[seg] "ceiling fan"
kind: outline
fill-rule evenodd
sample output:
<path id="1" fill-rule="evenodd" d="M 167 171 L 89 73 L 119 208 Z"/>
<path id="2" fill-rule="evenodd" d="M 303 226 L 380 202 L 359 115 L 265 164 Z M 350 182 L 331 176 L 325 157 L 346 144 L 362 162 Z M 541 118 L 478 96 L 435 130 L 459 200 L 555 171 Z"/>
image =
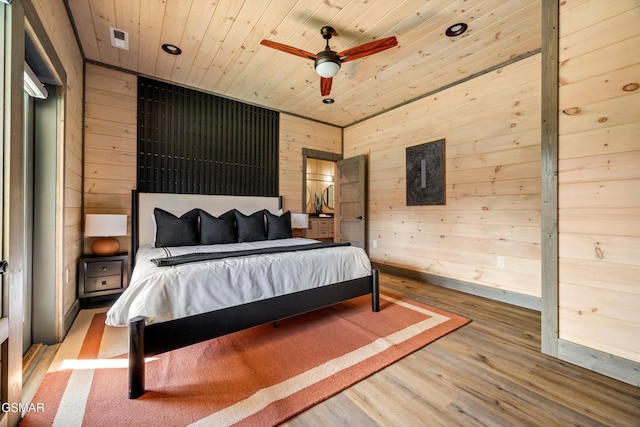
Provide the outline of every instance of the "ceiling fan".
<path id="1" fill-rule="evenodd" d="M 314 60 L 314 67 L 321 79 L 320 87 L 322 96 L 326 96 L 330 94 L 332 83 L 332 78 L 336 75 L 340 68 L 342 63 L 368 56 L 381 51 L 388 49 L 397 45 L 397 40 L 394 36 L 374 41 L 350 48 L 338 53 L 330 49 L 329 41 L 333 35 L 336 35 L 336 31 L 331 26 L 323 26 L 320 32 L 322 36 L 326 41 L 326 45 L 324 50 L 315 54 L 293 47 L 265 39 L 260 42 L 263 45 L 288 53 L 308 59 Z"/>

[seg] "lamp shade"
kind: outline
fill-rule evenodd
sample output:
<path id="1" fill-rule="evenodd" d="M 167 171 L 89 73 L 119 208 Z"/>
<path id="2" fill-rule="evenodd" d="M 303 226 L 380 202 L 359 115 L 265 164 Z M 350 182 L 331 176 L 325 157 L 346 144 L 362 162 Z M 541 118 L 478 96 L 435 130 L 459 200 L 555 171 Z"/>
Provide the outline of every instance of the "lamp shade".
<path id="1" fill-rule="evenodd" d="M 127 234 L 127 215 L 111 214 L 87 214 L 85 220 L 85 236 L 90 237 L 103 237 L 122 236 Z"/>
<path id="2" fill-rule="evenodd" d="M 291 216 L 291 225 L 292 229 L 307 229 L 308 227 L 308 221 L 309 217 L 308 214 L 302 214 L 292 213 Z"/>
<path id="3" fill-rule="evenodd" d="M 107 214 L 87 214 L 85 220 L 85 237 L 99 237 L 94 239 L 91 248 L 92 252 L 96 255 L 101 256 L 108 256 L 116 254 L 120 248 L 119 241 L 112 236 L 126 236 L 127 228 L 127 215 Z"/>

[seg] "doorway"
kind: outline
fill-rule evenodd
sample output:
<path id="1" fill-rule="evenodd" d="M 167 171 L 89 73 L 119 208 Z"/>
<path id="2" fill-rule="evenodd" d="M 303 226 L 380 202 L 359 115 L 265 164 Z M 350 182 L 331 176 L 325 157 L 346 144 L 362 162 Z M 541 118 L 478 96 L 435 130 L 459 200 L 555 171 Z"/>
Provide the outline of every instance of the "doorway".
<path id="1" fill-rule="evenodd" d="M 320 240 L 343 242 L 348 242 L 355 246 L 366 249 L 366 155 L 361 155 L 344 160 L 341 154 L 331 153 L 303 148 L 302 212 L 309 214 L 309 226 L 304 237 Z M 330 180 L 327 171 L 333 170 Z M 331 228 L 331 233 L 327 234 L 327 228 Z"/>
<path id="2" fill-rule="evenodd" d="M 23 337 L 22 344 L 23 356 L 30 349 L 24 360 L 28 363 L 35 350 L 41 349 L 41 345 L 34 349 L 33 344 L 52 344 L 57 343 L 56 310 L 57 305 L 56 290 L 56 278 L 61 276 L 56 272 L 57 252 L 56 240 L 59 233 L 57 222 L 57 203 L 60 199 L 58 166 L 60 162 L 59 148 L 63 140 L 62 127 L 64 113 L 63 86 L 64 80 L 59 59 L 45 46 L 50 46 L 47 37 L 38 30 L 42 28 L 31 21 L 24 31 L 24 104 L 23 161 L 24 237 L 25 256 L 24 260 L 23 303 Z"/>
<path id="3" fill-rule="evenodd" d="M 49 97 L 36 99 L 25 94 L 24 170 L 25 196 L 25 247 L 26 251 L 24 293 L 23 334 L 23 355 L 35 343 L 55 344 L 55 326 L 52 322 L 55 317 L 53 301 L 55 285 L 55 257 L 51 256 L 55 251 L 55 235 L 57 132 L 57 100 L 55 86 L 45 85 Z M 38 259 L 37 268 L 33 268 L 33 259 Z"/>
<path id="4" fill-rule="evenodd" d="M 305 237 L 323 241 L 333 241 L 335 235 L 335 225 L 334 220 L 335 208 L 334 195 L 335 163 L 343 158 L 341 154 L 327 152 L 303 148 L 302 152 L 303 158 L 302 201 L 302 212 L 309 214 L 309 222 L 308 227 L 305 231 Z"/>

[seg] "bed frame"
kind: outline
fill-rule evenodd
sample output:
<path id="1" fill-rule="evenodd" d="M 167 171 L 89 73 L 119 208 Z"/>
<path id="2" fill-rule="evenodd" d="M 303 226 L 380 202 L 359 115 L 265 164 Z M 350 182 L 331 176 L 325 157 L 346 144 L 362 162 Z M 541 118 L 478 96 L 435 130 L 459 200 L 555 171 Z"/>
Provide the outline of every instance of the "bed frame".
<path id="1" fill-rule="evenodd" d="M 145 326 L 145 319 L 141 315 L 129 320 L 129 386 L 128 395 L 131 400 L 143 396 L 145 389 L 145 357 L 155 355 L 263 324 L 274 322 L 289 317 L 335 304 L 356 297 L 371 294 L 373 312 L 379 311 L 379 273 L 375 268 L 370 276 L 257 301 L 201 314 Z M 264 208 L 276 211 L 282 207 L 282 197 L 207 196 L 201 195 L 183 195 L 160 193 L 142 193 L 134 190 L 132 199 L 132 237 L 133 259 L 139 246 L 150 242 L 154 237 L 152 214 L 154 207 L 159 207 L 175 214 L 180 215 L 192 208 L 199 207 L 214 215 L 218 215 L 232 208 L 236 208 L 247 215 Z"/>

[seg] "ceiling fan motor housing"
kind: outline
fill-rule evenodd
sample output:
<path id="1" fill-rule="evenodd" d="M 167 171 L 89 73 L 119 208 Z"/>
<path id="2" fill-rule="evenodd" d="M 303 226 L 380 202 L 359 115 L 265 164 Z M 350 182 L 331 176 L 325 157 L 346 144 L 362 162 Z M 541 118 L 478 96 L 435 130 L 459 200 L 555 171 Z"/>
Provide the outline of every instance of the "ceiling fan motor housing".
<path id="1" fill-rule="evenodd" d="M 331 78 L 335 76 L 339 70 L 341 66 L 341 62 L 336 53 L 336 52 L 329 50 L 324 50 L 318 53 L 318 57 L 315 61 L 314 66 L 317 73 L 322 77 L 327 78 Z"/>

